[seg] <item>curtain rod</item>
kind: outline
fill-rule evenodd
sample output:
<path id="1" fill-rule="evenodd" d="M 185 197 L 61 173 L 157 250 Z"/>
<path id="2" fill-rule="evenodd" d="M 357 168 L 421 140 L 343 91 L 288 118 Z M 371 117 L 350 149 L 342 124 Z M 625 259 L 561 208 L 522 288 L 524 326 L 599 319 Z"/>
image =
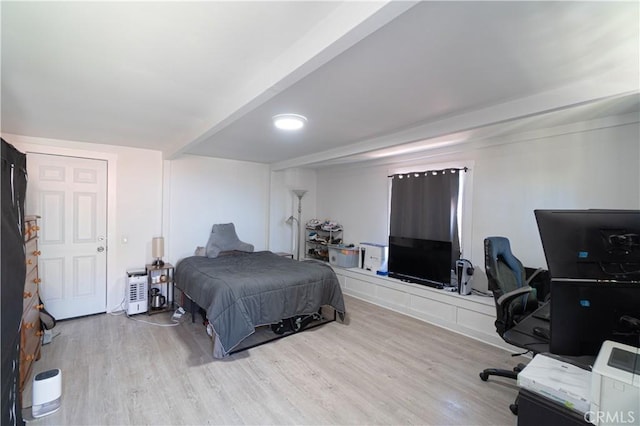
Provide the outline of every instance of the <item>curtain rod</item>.
<path id="1" fill-rule="evenodd" d="M 430 170 L 426 171 L 414 172 L 398 173 L 393 175 L 389 175 L 386 177 L 391 178 L 395 176 L 403 175 L 416 174 L 422 174 L 435 173 L 444 172 L 450 170 L 455 170 L 467 172 L 469 168 L 465 167 L 462 167 L 464 168 L 449 168 L 437 170 Z"/>

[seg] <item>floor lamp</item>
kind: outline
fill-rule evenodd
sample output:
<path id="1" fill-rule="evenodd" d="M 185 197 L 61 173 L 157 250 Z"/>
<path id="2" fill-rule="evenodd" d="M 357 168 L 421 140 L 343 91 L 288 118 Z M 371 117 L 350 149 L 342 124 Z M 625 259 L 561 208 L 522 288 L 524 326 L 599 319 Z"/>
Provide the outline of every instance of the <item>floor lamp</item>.
<path id="1" fill-rule="evenodd" d="M 301 246 L 300 242 L 301 228 L 301 211 L 302 213 L 301 202 L 302 198 L 307 191 L 302 189 L 295 189 L 291 191 L 298 197 L 298 215 L 297 219 L 298 223 L 297 244 L 297 260 L 300 260 L 300 252 Z"/>

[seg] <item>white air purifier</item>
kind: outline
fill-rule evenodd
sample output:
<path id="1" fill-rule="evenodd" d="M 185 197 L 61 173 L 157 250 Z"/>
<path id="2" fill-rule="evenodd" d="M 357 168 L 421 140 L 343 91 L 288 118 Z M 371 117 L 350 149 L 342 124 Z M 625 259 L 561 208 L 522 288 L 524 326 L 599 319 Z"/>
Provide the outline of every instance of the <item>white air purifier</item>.
<path id="1" fill-rule="evenodd" d="M 147 292 L 148 285 L 146 272 L 143 269 L 138 271 L 128 271 L 126 302 L 126 307 L 127 315 L 132 315 L 147 312 L 148 308 L 147 299 Z"/>
<path id="2" fill-rule="evenodd" d="M 54 413 L 61 407 L 61 392 L 62 388 L 61 373 L 61 369 L 52 369 L 38 374 L 34 377 L 32 389 L 32 417 L 37 418 Z"/>

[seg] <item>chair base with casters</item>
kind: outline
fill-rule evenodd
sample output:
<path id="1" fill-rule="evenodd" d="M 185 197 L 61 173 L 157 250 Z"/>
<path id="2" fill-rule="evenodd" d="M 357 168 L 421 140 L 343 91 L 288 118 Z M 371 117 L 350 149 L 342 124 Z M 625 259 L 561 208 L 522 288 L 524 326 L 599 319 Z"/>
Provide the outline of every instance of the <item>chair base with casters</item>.
<path id="1" fill-rule="evenodd" d="M 488 368 L 479 373 L 479 375 L 482 381 L 487 381 L 490 376 L 496 376 L 508 378 L 512 379 L 517 380 L 518 373 L 523 370 L 527 365 L 520 363 L 511 370 L 502 369 Z M 514 415 L 518 415 L 518 401 L 516 397 L 516 401 L 512 404 L 509 405 L 509 409 Z"/>
<path id="2" fill-rule="evenodd" d="M 481 380 L 486 381 L 488 380 L 490 376 L 496 376 L 508 378 L 512 379 L 517 380 L 517 376 L 519 372 L 523 370 L 527 365 L 520 363 L 511 370 L 491 368 L 484 369 L 483 371 L 479 373 Z"/>

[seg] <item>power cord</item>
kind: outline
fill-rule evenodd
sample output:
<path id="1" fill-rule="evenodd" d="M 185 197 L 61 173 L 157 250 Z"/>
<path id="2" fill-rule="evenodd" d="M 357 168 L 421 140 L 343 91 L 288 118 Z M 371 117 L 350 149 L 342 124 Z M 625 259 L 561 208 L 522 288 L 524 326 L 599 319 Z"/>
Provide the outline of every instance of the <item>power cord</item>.
<path id="1" fill-rule="evenodd" d="M 182 316 L 185 312 L 182 307 L 179 307 L 173 314 L 171 319 L 172 323 L 158 323 L 150 321 L 139 319 L 132 316 L 126 313 L 127 318 L 133 321 L 144 323 L 150 325 L 162 327 L 174 327 L 180 325 Z"/>
<path id="2" fill-rule="evenodd" d="M 112 308 L 109 313 L 110 315 L 115 316 L 119 316 L 124 314 L 125 312 L 124 304 L 125 300 L 126 297 L 123 297 L 122 301 L 117 305 Z"/>
<path id="3" fill-rule="evenodd" d="M 119 316 L 124 314 L 126 310 L 125 306 L 124 306 L 127 295 L 127 289 L 125 285 L 123 297 L 120 303 L 112 308 L 109 313 L 110 315 L 115 316 Z"/>

